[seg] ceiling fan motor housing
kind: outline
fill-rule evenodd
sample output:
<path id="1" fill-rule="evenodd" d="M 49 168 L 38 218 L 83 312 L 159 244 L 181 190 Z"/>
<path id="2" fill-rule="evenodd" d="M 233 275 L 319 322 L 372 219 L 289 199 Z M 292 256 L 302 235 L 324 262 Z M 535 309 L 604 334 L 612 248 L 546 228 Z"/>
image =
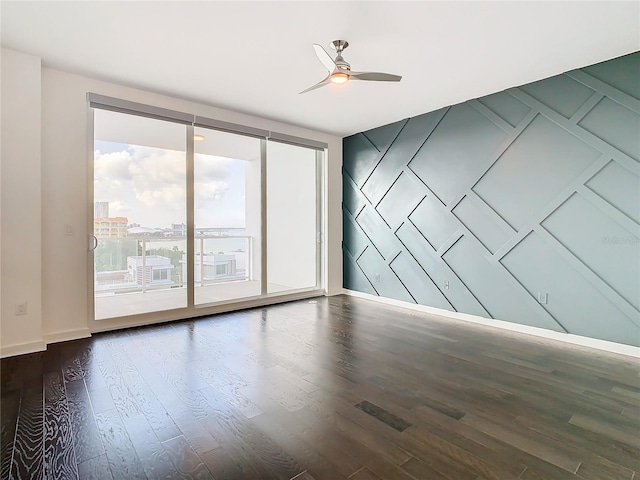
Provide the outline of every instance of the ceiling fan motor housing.
<path id="1" fill-rule="evenodd" d="M 351 68 L 349 63 L 344 60 L 342 56 L 339 53 L 335 60 L 335 63 L 338 68 L 342 70 L 350 70 Z"/>

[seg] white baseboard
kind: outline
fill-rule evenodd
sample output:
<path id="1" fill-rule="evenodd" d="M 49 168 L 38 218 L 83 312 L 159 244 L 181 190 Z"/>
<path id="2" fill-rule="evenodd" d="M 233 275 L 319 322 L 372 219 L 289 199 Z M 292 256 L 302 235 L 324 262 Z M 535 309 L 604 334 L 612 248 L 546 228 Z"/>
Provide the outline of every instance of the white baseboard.
<path id="1" fill-rule="evenodd" d="M 47 344 L 57 343 L 59 342 L 79 339 L 83 338 L 87 338 L 91 336 L 91 332 L 89 328 L 85 326 L 85 328 L 76 329 L 72 329 L 56 332 L 49 334 L 44 334 L 44 339 Z"/>
<path id="2" fill-rule="evenodd" d="M 624 355 L 640 358 L 640 348 L 623 344 L 544 329 L 500 320 L 490 319 L 470 314 L 450 311 L 438 308 L 410 303 L 346 289 L 342 289 L 345 295 L 366 299 L 384 304 L 449 318 L 507 330 L 572 344 Z"/>
<path id="3" fill-rule="evenodd" d="M 45 351 L 47 345 L 45 341 L 35 341 L 24 343 L 11 345 L 0 348 L 0 358 L 4 358 L 8 357 Z"/>

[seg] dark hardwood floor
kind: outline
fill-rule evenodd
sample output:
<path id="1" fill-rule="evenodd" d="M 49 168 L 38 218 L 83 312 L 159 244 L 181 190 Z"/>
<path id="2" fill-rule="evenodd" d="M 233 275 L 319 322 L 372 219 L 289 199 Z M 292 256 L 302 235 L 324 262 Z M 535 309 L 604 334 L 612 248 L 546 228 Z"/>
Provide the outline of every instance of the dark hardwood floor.
<path id="1" fill-rule="evenodd" d="M 1 363 L 1 479 L 136 479 L 141 478 L 352 480 L 493 480 L 526 479 L 640 480 L 640 368 L 636 359 L 396 309 L 359 299 L 342 296 L 297 302 L 182 322 L 95 335 L 90 339 L 51 345 L 46 352 L 5 359 Z"/>

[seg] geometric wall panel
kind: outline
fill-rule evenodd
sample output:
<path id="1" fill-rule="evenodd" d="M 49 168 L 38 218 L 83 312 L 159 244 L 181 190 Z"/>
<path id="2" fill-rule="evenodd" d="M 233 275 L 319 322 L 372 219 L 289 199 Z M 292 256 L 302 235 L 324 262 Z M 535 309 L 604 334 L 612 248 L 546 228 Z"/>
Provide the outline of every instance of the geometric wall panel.
<path id="1" fill-rule="evenodd" d="M 353 187 L 351 183 L 345 174 L 343 189 L 343 205 L 352 215 L 356 215 L 365 203 L 363 196 L 358 189 Z"/>
<path id="2" fill-rule="evenodd" d="M 425 304 L 444 309 L 451 310 L 451 305 L 446 298 L 409 253 L 403 252 L 393 260 L 390 266 L 398 276 L 401 276 L 403 284 L 419 304 Z"/>
<path id="3" fill-rule="evenodd" d="M 427 242 L 422 235 L 411 223 L 407 222 L 402 225 L 395 234 L 406 249 L 418 262 L 434 283 L 446 297 L 455 310 L 490 318 L 489 314 L 444 261 L 436 253 Z M 398 272 L 401 276 L 403 272 Z M 426 305 L 435 306 L 428 303 Z"/>
<path id="4" fill-rule="evenodd" d="M 343 168 L 350 176 L 356 184 L 361 185 L 366 179 L 366 177 L 375 164 L 379 151 L 362 135 L 356 135 L 344 139 L 343 144 Z"/>
<path id="5" fill-rule="evenodd" d="M 608 164 L 585 184 L 588 188 L 640 225 L 640 177 L 613 161 Z"/>
<path id="6" fill-rule="evenodd" d="M 457 274 L 494 318 L 509 318 L 517 323 L 559 331 L 563 331 L 556 323 L 541 315 L 530 307 L 526 297 L 527 293 L 516 285 L 511 282 L 508 273 L 498 266 L 492 265 L 483 255 L 478 246 L 464 235 L 455 245 L 444 254 L 443 258 Z"/>
<path id="7" fill-rule="evenodd" d="M 636 54 L 631 54 L 587 67 L 583 70 L 591 76 L 611 86 L 620 91 L 640 100 L 640 84 L 636 75 L 631 72 L 640 72 L 640 56 Z"/>
<path id="8" fill-rule="evenodd" d="M 385 297 L 415 303 L 415 302 L 393 271 L 375 249 L 369 248 L 361 255 L 357 262 L 366 276 L 379 294 Z"/>
<path id="9" fill-rule="evenodd" d="M 343 212 L 344 218 L 343 238 L 345 249 L 347 248 L 352 257 L 357 259 L 369 244 L 367 237 L 362 232 L 357 223 L 351 223 Z"/>
<path id="10" fill-rule="evenodd" d="M 640 246 L 637 240 L 637 232 L 630 232 L 602 212 L 579 195 L 575 193 L 543 222 L 542 226 L 573 254 L 635 307 L 640 311 L 640 276 L 634 266 L 640 265 Z"/>
<path id="11" fill-rule="evenodd" d="M 640 116 L 635 113 L 640 95 L 640 51 L 624 57 L 377 128 L 344 138 L 343 219 L 344 284 L 346 288 L 449 310 L 634 345 L 640 345 L 640 167 L 627 158 L 640 159 Z"/>
<path id="12" fill-rule="evenodd" d="M 404 125 L 405 121 L 400 121 L 370 130 L 364 134 L 369 141 L 374 144 L 379 151 L 380 151 L 397 136 Z"/>
<path id="13" fill-rule="evenodd" d="M 356 263 L 354 259 L 345 252 L 344 251 L 342 266 L 344 281 L 345 285 L 350 285 L 350 288 L 359 292 L 366 293 L 373 295 L 378 295 L 378 292 L 375 291 L 360 268 Z"/>
<path id="14" fill-rule="evenodd" d="M 472 188 L 476 193 L 514 228 L 518 230 L 529 222 L 530 218 L 546 205 L 569 184 L 575 177 L 600 156 L 599 152 L 543 116 L 539 114 L 508 148 L 482 179 Z"/>
<path id="15" fill-rule="evenodd" d="M 390 188 L 378 205 L 377 210 L 390 227 L 396 226 L 412 212 L 425 195 L 424 186 L 420 185 L 405 174 L 401 174 L 394 184 Z"/>
<path id="16" fill-rule="evenodd" d="M 494 94 L 478 99 L 478 101 L 491 110 L 504 120 L 514 127 L 518 125 L 525 117 L 530 112 L 531 108 L 527 106 L 506 92 L 501 92 Z"/>
<path id="17" fill-rule="evenodd" d="M 412 118 L 406 123 L 381 160 L 364 184 L 359 184 L 364 194 L 374 206 L 380 201 L 391 185 L 419 148 L 424 140 L 425 133 L 431 131 L 437 124 L 442 114 L 439 110 L 431 113 Z"/>
<path id="18" fill-rule="evenodd" d="M 591 89 L 565 75 L 560 75 L 520 87 L 523 91 L 547 106 L 551 108 L 567 118 L 569 118 L 595 93 Z"/>
<path id="19" fill-rule="evenodd" d="M 378 294 L 374 289 L 360 268 L 352 257 L 345 250 L 343 253 L 343 280 L 346 285 L 350 285 L 350 288 L 359 292 L 377 295 Z"/>
<path id="20" fill-rule="evenodd" d="M 458 225 L 444 206 L 443 206 L 431 195 L 424 198 L 420 204 L 409 217 L 410 220 L 426 238 L 432 246 L 434 250 L 438 250 L 458 229 Z"/>
<path id="21" fill-rule="evenodd" d="M 532 297 L 537 297 L 538 293 L 548 294 L 547 303 L 541 305 L 565 328 L 571 333 L 623 343 L 640 346 L 640 333 L 637 326 L 607 299 L 590 283 L 575 270 L 569 264 L 563 257 L 546 243 L 536 232 L 529 235 L 504 257 L 502 262 L 506 267 L 530 293 Z M 537 259 L 536 268 L 531 268 L 531 258 Z"/>
<path id="22" fill-rule="evenodd" d="M 508 226 L 498 224 L 496 220 L 481 209 L 466 195 L 461 202 L 451 211 L 491 253 L 494 253 L 509 239 Z"/>
<path id="23" fill-rule="evenodd" d="M 367 206 L 361 212 L 356 219 L 357 224 L 361 227 L 365 234 L 371 239 L 375 239 L 374 246 L 386 260 L 396 251 L 396 243 L 392 234 L 383 220 L 377 213 L 373 207 Z"/>
<path id="24" fill-rule="evenodd" d="M 467 187 L 484 167 L 483 162 L 491 158 L 495 151 L 505 139 L 507 134 L 479 112 L 468 104 L 462 104 L 450 108 L 435 130 L 410 163 L 410 167 L 438 197 L 443 203 L 448 205 L 462 189 Z"/>
<path id="25" fill-rule="evenodd" d="M 580 126 L 636 160 L 640 160 L 640 116 L 632 111 L 607 98 L 603 98 L 579 123 Z"/>

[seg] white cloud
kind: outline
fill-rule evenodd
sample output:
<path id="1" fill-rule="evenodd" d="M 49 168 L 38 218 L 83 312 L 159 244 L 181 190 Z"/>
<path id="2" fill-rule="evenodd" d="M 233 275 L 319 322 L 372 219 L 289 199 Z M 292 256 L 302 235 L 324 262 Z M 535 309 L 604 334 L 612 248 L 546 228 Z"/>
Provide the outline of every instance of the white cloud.
<path id="1" fill-rule="evenodd" d="M 104 154 L 96 149 L 94 168 L 94 194 L 96 201 L 109 201 L 111 215 L 126 216 L 129 220 L 146 226 L 161 227 L 174 223 L 186 221 L 186 167 L 185 152 L 131 145 L 125 150 Z M 225 224 L 237 224 L 243 218 L 244 201 L 239 206 L 237 194 L 244 195 L 244 167 L 239 171 L 237 161 L 232 159 L 196 154 L 195 159 L 195 172 L 196 176 L 195 193 L 196 208 L 202 213 L 201 220 L 212 223 L 219 224 L 222 212 Z M 236 205 L 243 211 L 236 212 Z M 213 214 L 216 220 L 209 216 Z M 226 198 L 229 193 L 232 197 Z"/>
<path id="2" fill-rule="evenodd" d="M 100 151 L 95 151 L 94 158 L 94 176 L 96 180 L 106 180 L 110 181 L 123 180 L 129 180 L 131 176 L 129 169 L 131 158 L 130 153 L 126 151 L 115 152 L 113 153 L 101 154 Z"/>
<path id="3" fill-rule="evenodd" d="M 195 154 L 194 158 L 195 168 L 195 176 L 198 181 L 211 180 L 221 180 L 227 178 L 230 174 L 232 166 L 235 160 L 223 157 L 199 154 Z"/>
<path id="4" fill-rule="evenodd" d="M 109 203 L 109 212 L 111 216 L 126 216 L 127 212 L 131 212 L 131 208 L 128 204 L 121 201 L 114 201 Z"/>
<path id="5" fill-rule="evenodd" d="M 195 199 L 196 205 L 212 200 L 218 200 L 222 199 L 225 193 L 229 188 L 228 184 L 223 181 L 211 181 L 207 182 L 195 182 Z"/>

